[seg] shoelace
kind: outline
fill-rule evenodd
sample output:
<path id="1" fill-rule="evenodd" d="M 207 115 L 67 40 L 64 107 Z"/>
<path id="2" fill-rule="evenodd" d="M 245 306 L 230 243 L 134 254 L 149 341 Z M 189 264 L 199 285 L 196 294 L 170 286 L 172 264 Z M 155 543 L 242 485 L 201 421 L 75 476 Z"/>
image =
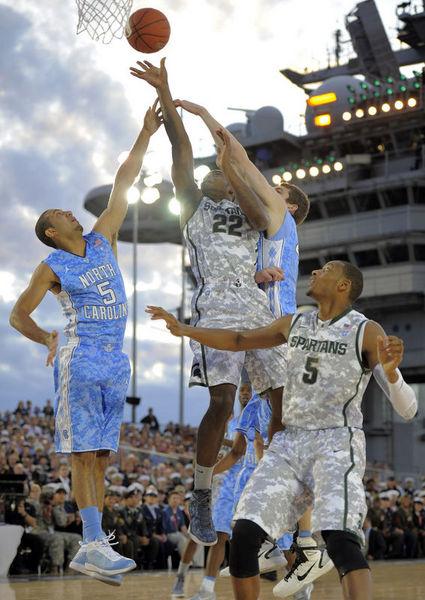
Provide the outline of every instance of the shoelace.
<path id="1" fill-rule="evenodd" d="M 264 558 L 267 559 L 270 557 L 271 553 L 275 551 L 278 547 L 276 544 L 273 547 L 264 554 Z"/>
<path id="2" fill-rule="evenodd" d="M 289 580 L 296 570 L 300 565 L 308 560 L 304 553 L 304 549 L 299 547 L 298 545 L 293 544 L 290 549 L 290 551 L 296 553 L 296 558 L 291 569 L 287 574 L 284 579 L 285 581 L 289 581 Z"/>
<path id="3" fill-rule="evenodd" d="M 201 527 L 209 528 L 211 527 L 210 504 L 210 496 L 211 494 L 209 490 L 204 491 L 206 492 L 196 494 L 195 499 L 196 505 L 198 509 L 198 514 Z"/>
<path id="4" fill-rule="evenodd" d="M 109 533 L 106 537 L 102 539 L 97 542 L 101 547 L 104 553 L 107 557 L 112 559 L 116 559 L 116 552 L 112 548 L 113 545 L 116 545 L 120 542 L 116 541 L 114 543 L 115 535 L 115 530 Z"/>

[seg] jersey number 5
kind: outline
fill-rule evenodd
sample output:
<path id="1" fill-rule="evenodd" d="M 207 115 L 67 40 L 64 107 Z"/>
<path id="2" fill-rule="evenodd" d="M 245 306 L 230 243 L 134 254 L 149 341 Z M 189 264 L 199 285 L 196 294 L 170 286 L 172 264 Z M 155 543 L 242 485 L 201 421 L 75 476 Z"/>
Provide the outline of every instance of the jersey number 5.
<path id="1" fill-rule="evenodd" d="M 237 215 L 232 215 L 216 214 L 214 216 L 213 233 L 226 233 L 229 235 L 240 237 L 243 235 L 240 230 L 243 224 L 243 220 L 241 216 Z"/>
<path id="2" fill-rule="evenodd" d="M 103 298 L 103 301 L 105 305 L 109 305 L 117 303 L 116 302 L 116 296 L 113 289 L 106 287 L 110 285 L 110 281 L 105 281 L 97 285 L 97 287 L 100 294 Z"/>
<path id="3" fill-rule="evenodd" d="M 306 362 L 305 369 L 302 379 L 303 382 L 309 384 L 313 384 L 316 382 L 318 374 L 318 370 L 317 366 L 319 362 L 319 358 L 308 357 Z"/>

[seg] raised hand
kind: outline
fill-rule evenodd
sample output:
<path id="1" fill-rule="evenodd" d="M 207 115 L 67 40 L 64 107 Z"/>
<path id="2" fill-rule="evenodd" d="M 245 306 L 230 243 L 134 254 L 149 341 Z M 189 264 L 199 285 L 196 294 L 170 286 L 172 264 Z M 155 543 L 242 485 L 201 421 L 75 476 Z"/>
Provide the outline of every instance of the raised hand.
<path id="1" fill-rule="evenodd" d="M 48 353 L 46 361 L 46 366 L 54 366 L 54 361 L 56 354 L 59 340 L 58 331 L 52 331 L 46 338 L 44 342 L 48 349 Z"/>
<path id="2" fill-rule="evenodd" d="M 167 85 L 168 79 L 165 63 L 165 58 L 162 58 L 160 62 L 160 67 L 155 66 L 147 60 L 143 61 L 136 61 L 140 68 L 130 67 L 130 74 L 144 80 L 157 89 L 161 88 Z"/>
<path id="3" fill-rule="evenodd" d="M 217 136 L 219 137 L 223 144 L 224 149 L 223 152 L 222 160 L 229 160 L 236 164 L 240 162 L 247 158 L 246 152 L 242 146 L 233 138 L 225 128 L 221 128 L 216 131 Z"/>
<path id="4" fill-rule="evenodd" d="M 174 106 L 182 108 L 186 111 L 194 115 L 200 116 L 201 115 L 206 112 L 206 109 L 202 106 L 198 104 L 185 100 L 176 99 L 175 101 L 174 99 Z"/>
<path id="5" fill-rule="evenodd" d="M 163 122 L 162 114 L 161 112 L 161 108 L 156 108 L 158 107 L 159 99 L 157 98 L 152 107 L 149 107 L 145 115 L 144 122 L 144 129 L 148 131 L 152 135 L 157 131 Z"/>
<path id="6" fill-rule="evenodd" d="M 271 282 L 282 281 L 284 278 L 284 272 L 281 268 L 277 267 L 268 267 L 260 271 L 256 272 L 255 276 L 255 280 L 257 284 L 267 283 Z"/>
<path id="7" fill-rule="evenodd" d="M 217 129 L 216 133 L 218 137 L 221 142 L 221 145 L 217 144 L 216 149 L 217 154 L 216 161 L 217 166 L 222 170 L 225 166 L 229 164 L 231 158 L 230 137 L 225 129 Z"/>
<path id="8" fill-rule="evenodd" d="M 151 315 L 151 320 L 164 320 L 166 324 L 167 329 L 175 336 L 180 337 L 184 335 L 183 330 L 184 325 L 177 320 L 172 314 L 164 310 L 163 308 L 154 306 L 146 306 L 145 312 Z"/>
<path id="9" fill-rule="evenodd" d="M 384 371 L 390 381 L 395 375 L 394 371 L 402 361 L 404 352 L 404 345 L 402 340 L 395 336 L 381 337 L 383 336 L 377 336 L 377 349 L 378 359 L 384 370 Z"/>

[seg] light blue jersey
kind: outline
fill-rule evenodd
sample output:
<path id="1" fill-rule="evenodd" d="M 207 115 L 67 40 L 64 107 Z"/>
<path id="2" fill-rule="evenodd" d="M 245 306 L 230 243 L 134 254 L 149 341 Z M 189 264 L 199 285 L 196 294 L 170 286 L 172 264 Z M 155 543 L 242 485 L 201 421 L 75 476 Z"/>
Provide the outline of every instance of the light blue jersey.
<path id="1" fill-rule="evenodd" d="M 259 396 L 255 394 L 253 396 L 245 407 L 240 416 L 236 426 L 236 430 L 244 435 L 247 445 L 245 454 L 243 458 L 243 466 L 252 465 L 256 465 L 257 461 L 254 442 L 255 442 L 258 409 L 262 401 Z"/>
<path id="2" fill-rule="evenodd" d="M 86 251 L 84 257 L 59 249 L 51 253 L 44 261 L 58 277 L 61 283 L 61 291 L 57 297 L 63 309 L 64 314 L 68 321 L 64 331 L 70 342 L 90 340 L 101 344 L 107 341 L 122 345 L 128 312 L 128 308 L 123 279 L 110 243 L 104 236 L 93 231 L 84 237 L 86 244 Z"/>
<path id="3" fill-rule="evenodd" d="M 57 452 L 66 453 L 102 450 L 117 450 L 126 394 L 130 373 L 128 357 L 121 352 L 128 311 L 123 279 L 110 243 L 103 235 L 93 231 L 84 237 L 86 244 L 86 251 L 83 257 L 58 249 L 51 253 L 44 261 L 60 279 L 61 291 L 57 296 L 68 322 L 64 330 L 69 342 L 59 349 L 56 356 L 54 372 L 55 390 L 55 446 Z"/>
<path id="4" fill-rule="evenodd" d="M 268 436 L 268 430 L 271 417 L 272 411 L 269 400 L 267 399 L 263 399 L 259 406 L 257 414 L 257 418 L 256 429 L 262 438 L 265 445 L 268 445 L 269 441 Z"/>
<path id="5" fill-rule="evenodd" d="M 229 421 L 227 425 L 226 436 L 225 434 L 226 439 L 231 440 L 233 441 L 235 437 L 236 433 L 236 428 L 238 423 L 239 417 L 233 416 Z"/>
<path id="6" fill-rule="evenodd" d="M 216 531 L 231 535 L 231 526 L 234 504 L 234 495 L 237 478 L 242 466 L 242 459 L 240 459 L 229 469 L 225 472 L 214 477 L 212 504 L 212 518 Z M 225 438 L 230 440 L 234 440 L 239 417 L 233 417 L 228 423 Z"/>
<path id="7" fill-rule="evenodd" d="M 238 430 L 237 428 L 239 420 L 239 416 L 234 416 L 228 423 L 227 428 L 227 432 L 225 436 L 228 440 L 234 441 L 236 434 Z M 243 463 L 243 459 L 240 459 L 226 472 L 236 474 L 238 473 Z"/>
<path id="8" fill-rule="evenodd" d="M 248 403 L 241 414 L 237 426 L 237 431 L 244 435 L 246 442 L 246 450 L 243 459 L 242 467 L 237 477 L 235 489 L 235 500 L 234 509 L 243 491 L 257 464 L 257 458 L 255 448 L 255 443 L 257 420 L 257 414 L 259 406 L 262 401 L 258 395 L 254 395 Z"/>
<path id="9" fill-rule="evenodd" d="M 295 313 L 297 308 L 296 299 L 296 289 L 298 274 L 299 257 L 297 227 L 293 216 L 287 211 L 281 227 L 275 235 L 270 238 L 265 237 L 264 232 L 260 236 L 258 250 L 257 271 L 271 266 L 282 268 L 284 272 L 284 281 L 263 284 L 262 286 L 268 297 L 270 309 L 276 318 Z"/>

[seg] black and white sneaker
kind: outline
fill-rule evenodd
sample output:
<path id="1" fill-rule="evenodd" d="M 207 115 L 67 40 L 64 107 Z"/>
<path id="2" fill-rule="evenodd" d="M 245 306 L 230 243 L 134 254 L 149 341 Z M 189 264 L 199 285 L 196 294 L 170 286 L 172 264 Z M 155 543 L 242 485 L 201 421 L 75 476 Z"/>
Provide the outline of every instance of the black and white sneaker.
<path id="1" fill-rule="evenodd" d="M 258 555 L 259 563 L 259 570 L 260 574 L 263 574 L 275 571 L 286 566 L 287 562 L 283 554 L 279 549 L 278 546 L 273 544 L 266 540 L 261 547 Z M 230 576 L 229 567 L 226 567 L 220 571 L 220 577 L 226 577 Z"/>
<path id="2" fill-rule="evenodd" d="M 315 542 L 312 538 L 298 538 L 297 544 L 292 547 L 296 554 L 296 559 L 291 569 L 284 578 L 273 589 L 274 596 L 281 598 L 285 598 L 293 595 L 312 582 L 323 575 L 329 572 L 334 566 L 325 549 L 320 550 Z"/>

